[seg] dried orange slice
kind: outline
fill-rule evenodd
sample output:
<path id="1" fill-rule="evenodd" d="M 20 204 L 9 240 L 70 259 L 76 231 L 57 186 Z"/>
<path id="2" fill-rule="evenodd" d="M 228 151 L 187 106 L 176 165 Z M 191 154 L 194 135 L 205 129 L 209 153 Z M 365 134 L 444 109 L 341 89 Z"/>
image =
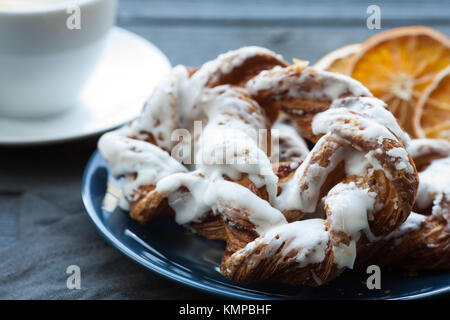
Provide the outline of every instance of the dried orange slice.
<path id="1" fill-rule="evenodd" d="M 350 59 L 352 57 L 360 50 L 361 46 L 360 44 L 351 44 L 340 48 L 333 51 L 327 54 L 317 61 L 313 66 L 314 68 L 327 71 L 340 73 L 344 73 L 348 62 Z"/>
<path id="2" fill-rule="evenodd" d="M 414 136 L 413 123 L 413 110 L 426 87 L 430 85 L 437 73 L 450 64 L 450 38 L 432 28 L 420 26 L 398 28 L 380 33 L 372 37 L 362 44 L 361 50 L 349 62 L 347 66 L 347 74 L 363 83 L 374 95 L 387 103 L 391 111 L 398 119 L 400 123 L 406 131 Z"/>
<path id="3" fill-rule="evenodd" d="M 438 138 L 450 140 L 450 65 L 438 74 L 430 85 L 426 88 L 419 101 L 414 111 L 413 123 L 415 135 L 418 137 Z"/>

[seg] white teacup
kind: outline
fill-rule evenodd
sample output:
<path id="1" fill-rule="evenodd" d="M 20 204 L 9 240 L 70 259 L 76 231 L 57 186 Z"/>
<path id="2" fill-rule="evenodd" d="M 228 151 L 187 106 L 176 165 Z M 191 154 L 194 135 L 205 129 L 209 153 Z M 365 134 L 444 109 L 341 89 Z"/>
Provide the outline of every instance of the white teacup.
<path id="1" fill-rule="evenodd" d="M 19 117 L 30 117 L 45 116 L 60 112 L 76 104 L 101 55 L 108 32 L 114 23 L 117 1 L 113 0 L 0 0 L 0 115 Z"/>

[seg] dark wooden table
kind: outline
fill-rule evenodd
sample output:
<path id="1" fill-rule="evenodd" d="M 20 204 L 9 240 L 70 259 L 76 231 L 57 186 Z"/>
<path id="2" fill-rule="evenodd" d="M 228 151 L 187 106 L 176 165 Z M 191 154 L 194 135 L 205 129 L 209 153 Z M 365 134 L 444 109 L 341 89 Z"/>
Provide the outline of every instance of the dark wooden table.
<path id="1" fill-rule="evenodd" d="M 380 30 L 369 30 L 366 26 L 368 4 L 377 4 L 381 7 L 381 31 L 397 26 L 421 24 L 431 26 L 450 35 L 450 1 L 401 0 L 397 1 L 342 1 L 328 0 L 324 1 L 284 0 L 275 1 L 209 0 L 120 0 L 117 24 L 150 40 L 168 56 L 173 65 L 180 64 L 197 66 L 225 51 L 248 45 L 264 46 L 280 53 L 289 60 L 295 57 L 313 62 L 324 54 L 343 45 L 362 41 Z M 93 233 L 91 241 L 103 241 L 92 229 L 84 214 L 80 196 L 80 186 L 83 169 L 89 157 L 95 149 L 97 136 L 80 141 L 50 146 L 12 148 L 0 147 L 0 295 L 6 298 L 112 298 L 116 297 L 127 298 L 143 297 L 154 298 L 207 297 L 159 278 L 133 265 L 103 242 L 96 256 L 112 254 L 120 270 L 113 269 L 103 275 L 104 283 L 113 281 L 120 272 L 135 273 L 139 279 L 151 279 L 154 290 L 142 295 L 130 293 L 137 291 L 132 286 L 126 294 L 100 294 L 101 290 L 79 293 L 64 293 L 58 284 L 45 284 L 45 279 L 50 277 L 37 268 L 43 267 L 47 251 L 57 250 L 49 244 L 57 231 L 57 224 L 79 216 L 85 229 Z M 74 235 L 69 233 L 65 239 L 64 235 L 57 236 L 60 246 L 70 245 Z M 13 269 L 19 269 L 2 278 L 1 272 L 9 267 L 1 259 L 6 260 Z M 41 259 L 27 260 L 37 251 L 41 251 Z M 37 286 L 44 294 L 28 291 L 31 286 Z M 65 266 L 61 265 L 62 270 L 59 279 L 63 282 Z M 11 289 L 2 291 L 2 282 Z M 56 266 L 65 259 L 55 260 Z M 24 255 L 14 254 L 23 249 Z M 96 286 L 103 286 L 97 278 Z M 119 283 L 115 289 L 124 287 Z"/>

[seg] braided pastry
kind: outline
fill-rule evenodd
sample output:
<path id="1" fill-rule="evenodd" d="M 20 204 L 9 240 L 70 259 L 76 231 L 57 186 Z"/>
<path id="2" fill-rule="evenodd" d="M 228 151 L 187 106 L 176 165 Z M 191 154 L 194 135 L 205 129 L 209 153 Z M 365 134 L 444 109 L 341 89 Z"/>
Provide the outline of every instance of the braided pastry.
<path id="1" fill-rule="evenodd" d="M 124 177 L 123 192 L 132 218 L 144 223 L 164 214 L 172 214 L 176 222 L 194 230 L 205 237 L 227 241 L 220 269 L 222 274 L 233 281 L 246 282 L 269 280 L 294 284 L 320 285 L 336 277 L 347 268 L 352 268 L 358 252 L 377 240 L 393 233 L 408 217 L 416 196 L 418 181 L 415 165 L 405 148 L 409 140 L 383 102 L 373 97 L 365 87 L 351 78 L 298 65 L 290 66 L 278 55 L 266 49 L 255 47 L 247 47 L 226 53 L 196 69 L 177 66 L 148 100 L 140 117 L 127 126 L 104 135 L 99 142 L 99 148 L 115 177 Z M 316 144 L 310 152 L 303 137 Z"/>
<path id="2" fill-rule="evenodd" d="M 444 140 L 426 139 L 414 139 L 410 144 L 407 150 L 414 159 L 419 175 L 419 186 L 417 200 L 413 208 L 415 212 L 411 213 L 405 223 L 396 230 L 382 239 L 370 248 L 367 248 L 368 254 L 359 256 L 357 263 L 362 265 L 375 263 L 379 265 L 400 267 L 411 270 L 434 269 L 450 270 L 450 143 Z"/>

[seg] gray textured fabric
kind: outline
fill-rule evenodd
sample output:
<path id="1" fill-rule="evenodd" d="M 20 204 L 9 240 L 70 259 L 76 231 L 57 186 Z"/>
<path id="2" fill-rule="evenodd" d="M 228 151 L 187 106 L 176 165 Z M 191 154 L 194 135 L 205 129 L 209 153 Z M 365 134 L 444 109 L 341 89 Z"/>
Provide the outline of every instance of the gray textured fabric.
<path id="1" fill-rule="evenodd" d="M 3 236 L 0 249 L 0 299 L 183 299 L 208 298 L 209 296 L 181 286 L 158 276 L 130 261 L 107 243 L 95 229 L 84 210 L 81 200 L 80 191 L 81 174 L 88 158 L 95 148 L 96 138 L 85 141 L 56 146 L 25 149 L 2 149 L 2 157 L 0 161 L 0 205 L 0 231 Z M 67 277 L 66 270 L 69 265 L 78 265 L 81 270 L 81 290 L 69 290 L 66 285 Z M 31 179 L 37 175 L 42 178 Z"/>

